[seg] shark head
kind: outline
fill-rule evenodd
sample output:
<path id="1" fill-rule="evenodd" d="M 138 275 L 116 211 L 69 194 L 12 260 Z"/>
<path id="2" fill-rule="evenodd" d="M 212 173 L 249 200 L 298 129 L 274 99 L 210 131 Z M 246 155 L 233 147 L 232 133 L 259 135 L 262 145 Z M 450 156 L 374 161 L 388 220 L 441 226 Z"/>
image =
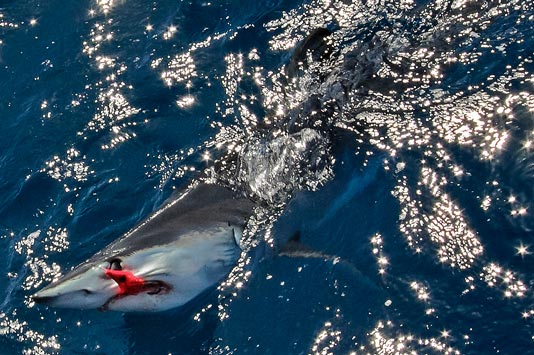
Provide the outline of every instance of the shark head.
<path id="1" fill-rule="evenodd" d="M 189 301 L 206 289 L 215 284 L 229 272 L 239 257 L 240 250 L 233 238 L 233 233 L 223 228 L 202 238 L 198 235 L 183 236 L 177 243 L 155 246 L 125 254 L 120 253 L 110 256 L 97 257 L 101 252 L 88 261 L 80 265 L 53 283 L 47 286 L 32 296 L 33 300 L 37 303 L 53 307 L 84 309 L 98 309 L 102 311 L 112 310 L 126 312 L 151 312 L 162 311 L 181 306 Z"/>
<path id="2" fill-rule="evenodd" d="M 232 192 L 226 188 L 214 185 L 201 184 L 166 205 L 136 227 L 57 280 L 32 296 L 35 302 L 53 307 L 110 310 L 129 312 L 148 312 L 163 311 L 183 305 L 224 278 L 235 265 L 241 252 L 239 244 L 243 233 L 245 222 L 252 210 L 253 203 L 247 199 L 235 198 Z"/>
<path id="3" fill-rule="evenodd" d="M 54 307 L 84 309 L 90 309 L 128 311 L 159 311 L 175 307 L 185 303 L 183 297 L 177 296 L 170 283 L 174 282 L 170 263 L 166 263 L 165 257 L 154 250 L 145 250 L 126 257 L 114 257 L 91 261 L 82 264 L 55 282 L 49 285 L 32 296 L 33 300 L 38 303 Z"/>

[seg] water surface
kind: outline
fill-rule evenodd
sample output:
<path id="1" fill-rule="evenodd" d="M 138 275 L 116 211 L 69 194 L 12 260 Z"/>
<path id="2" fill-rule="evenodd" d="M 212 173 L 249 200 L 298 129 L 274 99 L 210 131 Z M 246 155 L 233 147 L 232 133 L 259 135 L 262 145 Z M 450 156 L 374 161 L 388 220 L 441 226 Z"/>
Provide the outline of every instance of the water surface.
<path id="1" fill-rule="evenodd" d="M 0 354 L 528 354 L 533 350 L 533 216 L 534 150 L 533 1 L 369 1 L 159 2 L 138 0 L 50 1 L 25 0 L 0 2 L 0 245 L 5 254 L 0 260 Z M 262 204 L 249 224 L 240 261 L 226 280 L 184 307 L 164 314 L 125 315 L 120 313 L 53 309 L 35 305 L 29 296 L 121 235 L 157 208 L 176 189 L 183 188 L 200 176 L 238 188 Z M 296 45 L 316 28 L 330 29 L 328 58 L 309 61 L 289 79 L 285 71 Z M 285 257 L 277 253 L 296 232 L 317 257 Z"/>

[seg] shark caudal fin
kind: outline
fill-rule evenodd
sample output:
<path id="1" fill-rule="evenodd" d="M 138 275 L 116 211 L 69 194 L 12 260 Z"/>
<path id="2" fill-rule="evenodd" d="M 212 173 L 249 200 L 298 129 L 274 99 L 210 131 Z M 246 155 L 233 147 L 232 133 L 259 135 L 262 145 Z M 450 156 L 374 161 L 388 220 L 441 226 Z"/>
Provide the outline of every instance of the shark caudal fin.
<path id="1" fill-rule="evenodd" d="M 282 125 L 288 133 L 295 133 L 305 128 L 309 128 L 328 131 L 331 126 L 330 120 L 326 118 L 329 110 L 321 98 L 325 96 L 320 93 L 321 83 L 325 82 L 331 71 L 330 59 L 333 52 L 332 31 L 326 28 L 317 28 L 310 33 L 296 46 L 289 62 L 285 68 L 285 77 L 286 85 L 284 89 L 287 99 L 291 103 L 287 106 L 293 106 Z M 294 98 L 302 97 L 303 93 L 306 99 L 298 104 L 294 103 Z"/>
<path id="2" fill-rule="evenodd" d="M 308 56 L 313 61 L 321 61 L 328 58 L 330 56 L 332 49 L 330 45 L 327 41 L 327 37 L 333 33 L 326 28 L 319 28 L 314 30 L 298 44 L 294 51 L 290 61 L 286 68 L 286 74 L 289 79 L 295 78 L 298 74 L 300 70 L 304 70 L 308 68 Z"/>

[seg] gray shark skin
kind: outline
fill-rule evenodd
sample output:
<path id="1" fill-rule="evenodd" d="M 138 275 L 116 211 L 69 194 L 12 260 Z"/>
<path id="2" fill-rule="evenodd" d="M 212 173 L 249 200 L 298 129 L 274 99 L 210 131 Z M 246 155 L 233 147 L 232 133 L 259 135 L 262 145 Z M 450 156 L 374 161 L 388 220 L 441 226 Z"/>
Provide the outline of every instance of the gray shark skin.
<path id="1" fill-rule="evenodd" d="M 227 275 L 237 261 L 241 251 L 239 244 L 246 222 L 255 204 L 248 199 L 236 196 L 231 190 L 221 186 L 200 183 L 179 196 L 171 198 L 166 204 L 137 226 L 59 279 L 32 296 L 35 302 L 54 307 L 109 310 L 128 312 L 148 312 L 163 311 L 183 305 L 208 288 L 216 284 Z"/>

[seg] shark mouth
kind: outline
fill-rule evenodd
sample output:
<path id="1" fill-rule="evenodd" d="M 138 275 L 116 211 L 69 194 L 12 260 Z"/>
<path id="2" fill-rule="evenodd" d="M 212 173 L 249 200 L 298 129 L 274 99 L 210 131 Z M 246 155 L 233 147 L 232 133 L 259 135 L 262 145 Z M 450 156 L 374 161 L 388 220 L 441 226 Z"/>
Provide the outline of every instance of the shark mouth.
<path id="1" fill-rule="evenodd" d="M 99 309 L 100 311 L 104 311 L 108 310 L 110 304 L 119 299 L 129 296 L 137 295 L 142 293 L 146 293 L 150 295 L 154 295 L 167 293 L 171 290 L 171 286 L 162 281 L 156 280 L 144 280 L 143 278 L 136 276 L 130 271 L 122 270 L 106 269 L 105 274 L 116 282 L 119 287 L 118 293 L 106 301 Z"/>

